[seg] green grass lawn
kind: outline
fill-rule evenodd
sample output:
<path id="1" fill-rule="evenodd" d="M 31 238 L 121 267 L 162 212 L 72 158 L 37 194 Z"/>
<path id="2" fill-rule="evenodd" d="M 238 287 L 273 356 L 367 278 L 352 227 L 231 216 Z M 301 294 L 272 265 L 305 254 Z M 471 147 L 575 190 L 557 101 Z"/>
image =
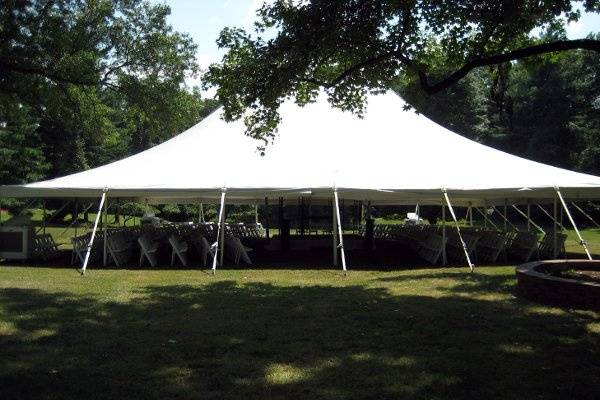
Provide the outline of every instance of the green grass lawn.
<path id="1" fill-rule="evenodd" d="M 127 398 L 162 399 L 266 399 L 598 399 L 600 395 L 600 313 L 546 307 L 515 298 L 514 267 L 485 267 L 470 275 L 463 269 L 431 269 L 390 272 L 352 270 L 346 278 L 331 270 L 222 270 L 214 277 L 198 270 L 90 270 L 84 278 L 72 270 L 2 266 L 0 270 L 0 399 L 104 399 Z"/>

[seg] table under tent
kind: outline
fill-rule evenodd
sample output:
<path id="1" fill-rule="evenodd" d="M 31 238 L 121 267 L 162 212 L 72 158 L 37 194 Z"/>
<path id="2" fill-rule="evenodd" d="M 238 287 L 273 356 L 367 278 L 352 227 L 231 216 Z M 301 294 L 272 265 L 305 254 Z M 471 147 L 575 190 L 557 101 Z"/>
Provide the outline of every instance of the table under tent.
<path id="1" fill-rule="evenodd" d="M 214 271 L 226 262 L 225 256 L 233 263 L 251 262 L 248 251 L 252 246 L 293 253 L 294 248 L 328 247 L 331 261 L 345 271 L 352 261 L 346 259 L 346 251 L 352 247 L 373 249 L 373 242 L 397 242 L 432 263 L 447 263 L 450 256 L 473 269 L 473 262 L 493 262 L 502 254 L 513 253 L 523 260 L 544 256 L 555 259 L 559 254 L 565 237 L 558 232 L 562 210 L 578 234 L 568 203 L 600 199 L 600 177 L 569 171 L 514 156 L 469 140 L 438 125 L 424 116 L 406 109 L 406 103 L 392 91 L 378 95 L 369 95 L 367 111 L 362 118 L 331 107 L 324 96 L 302 107 L 289 100 L 280 107 L 281 121 L 276 138 L 263 155 L 256 149 L 261 143 L 245 135 L 244 122 L 225 123 L 218 110 L 190 129 L 155 147 L 111 164 L 59 178 L 24 185 L 0 186 L 0 198 L 86 199 L 106 215 L 107 206 L 126 200 L 149 204 L 214 204 L 219 208 L 216 220 L 208 223 L 201 218 L 187 224 L 153 223 L 134 228 L 98 229 L 102 213 L 98 212 L 91 234 L 73 239 L 76 256 L 84 273 L 91 257 L 100 252 L 104 265 L 111 259 L 119 264 L 119 252 L 132 251 L 151 264 L 156 264 L 157 241 L 169 242 L 172 261 L 186 261 L 186 253 L 195 248 L 203 265 L 208 263 Z M 374 225 L 369 213 L 372 206 L 439 207 L 444 222 L 449 215 L 455 224 L 421 224 L 419 220 L 394 226 Z M 250 224 L 225 224 L 224 211 L 227 204 L 253 205 L 279 212 L 277 221 L 255 221 Z M 304 218 L 302 225 L 291 229 L 283 213 L 284 208 L 295 204 L 301 216 L 306 212 L 306 204 L 330 210 L 329 214 Z M 531 217 L 531 210 L 540 207 L 553 220 L 553 228 L 546 233 Z M 514 210 L 526 222 L 529 229 L 508 233 L 508 210 Z M 355 224 L 351 233 L 340 222 L 346 219 L 343 204 L 351 206 Z M 459 226 L 457 211 L 470 222 L 477 216 L 485 222 L 485 227 Z M 501 226 L 489 218 L 490 209 L 502 217 Z M 310 236 L 311 224 L 325 234 Z M 277 227 L 279 235 L 271 237 L 266 229 Z M 580 241 L 590 259 L 585 242 L 580 236 Z"/>

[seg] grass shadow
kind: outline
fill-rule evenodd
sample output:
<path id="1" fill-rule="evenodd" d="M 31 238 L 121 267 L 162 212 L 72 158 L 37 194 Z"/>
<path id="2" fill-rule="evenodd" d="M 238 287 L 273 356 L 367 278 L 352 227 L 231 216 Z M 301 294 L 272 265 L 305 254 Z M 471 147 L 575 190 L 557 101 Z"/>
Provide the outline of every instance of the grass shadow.
<path id="1" fill-rule="evenodd" d="M 110 399 L 121 397 L 154 399 L 261 398 L 293 399 L 316 398 L 330 399 L 415 398 L 439 399 L 504 398 L 596 398 L 600 393 L 598 354 L 600 335 L 586 328 L 599 320 L 595 314 L 538 313 L 520 303 L 482 301 L 459 296 L 435 297 L 412 295 L 393 296 L 387 289 L 361 286 L 282 286 L 266 283 L 243 283 L 225 280 L 199 285 L 140 286 L 127 302 L 65 293 L 49 293 L 34 289 L 4 289 L 0 294 L 0 312 L 4 335 L 0 336 L 0 397 L 7 399 Z"/>

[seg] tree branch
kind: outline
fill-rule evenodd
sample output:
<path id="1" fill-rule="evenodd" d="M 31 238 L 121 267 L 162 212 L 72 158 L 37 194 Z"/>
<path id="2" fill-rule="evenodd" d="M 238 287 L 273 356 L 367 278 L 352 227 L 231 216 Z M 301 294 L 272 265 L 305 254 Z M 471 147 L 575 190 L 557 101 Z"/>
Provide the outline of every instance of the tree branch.
<path id="1" fill-rule="evenodd" d="M 51 69 L 38 67 L 18 65 L 10 63 L 0 60 L 0 69 L 11 71 L 24 74 L 37 75 L 59 83 L 67 83 L 79 85 L 85 85 L 89 86 L 98 84 L 98 80 L 90 80 L 71 77 L 67 77 L 52 71 Z"/>
<path id="2" fill-rule="evenodd" d="M 404 65 L 418 74 L 420 82 L 421 88 L 429 94 L 434 94 L 446 89 L 455 84 L 467 75 L 472 70 L 480 67 L 499 64 L 538 55 L 555 52 L 559 52 L 578 49 L 600 52 L 600 41 L 589 39 L 578 39 L 552 42 L 521 48 L 505 53 L 482 57 L 478 57 L 473 59 L 451 74 L 437 83 L 431 84 L 425 68 L 403 54 L 401 50 L 386 52 L 353 65 L 345 70 L 336 77 L 328 82 L 317 79 L 313 77 L 306 77 L 301 80 L 328 88 L 330 88 L 340 83 L 352 74 L 360 70 L 374 65 L 384 60 L 395 57 Z"/>
<path id="3" fill-rule="evenodd" d="M 429 94 L 434 94 L 450 87 L 466 76 L 472 70 L 484 66 L 494 65 L 525 58 L 548 53 L 580 49 L 600 52 L 600 41 L 588 39 L 580 39 L 578 40 L 571 40 L 551 42 L 522 48 L 505 53 L 484 57 L 476 58 L 468 62 L 463 66 L 442 80 L 434 84 L 430 84 L 427 74 L 413 62 L 407 59 L 401 60 L 406 65 L 417 72 L 419 76 L 421 87 Z"/>

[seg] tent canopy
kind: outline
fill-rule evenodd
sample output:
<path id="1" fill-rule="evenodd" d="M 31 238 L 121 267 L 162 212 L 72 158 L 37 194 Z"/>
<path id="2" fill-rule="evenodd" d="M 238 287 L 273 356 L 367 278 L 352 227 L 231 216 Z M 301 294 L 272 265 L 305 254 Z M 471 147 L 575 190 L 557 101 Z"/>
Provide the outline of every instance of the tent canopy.
<path id="1" fill-rule="evenodd" d="M 30 184 L 0 187 L 0 197 L 99 197 L 106 187 L 109 197 L 126 197 L 158 202 L 181 201 L 215 201 L 226 187 L 228 202 L 254 202 L 268 198 L 310 196 L 316 200 L 331 198 L 334 186 L 343 198 L 369 201 L 380 204 L 443 204 L 442 190 L 446 188 L 455 205 L 476 205 L 500 203 L 507 199 L 515 203 L 527 199 L 552 199 L 558 186 L 566 197 L 577 199 L 600 198 L 600 177 L 570 171 L 520 158 L 475 142 L 450 131 L 413 111 L 402 111 L 406 103 L 392 91 L 383 94 L 369 96 L 367 113 L 362 119 L 353 114 L 331 107 L 323 95 L 314 103 L 301 107 L 290 100 L 282 105 L 279 134 L 264 156 L 257 151 L 258 142 L 244 135 L 245 126 L 241 121 L 225 123 L 217 111 L 183 133 L 146 151 L 101 167 L 54 179 Z"/>

